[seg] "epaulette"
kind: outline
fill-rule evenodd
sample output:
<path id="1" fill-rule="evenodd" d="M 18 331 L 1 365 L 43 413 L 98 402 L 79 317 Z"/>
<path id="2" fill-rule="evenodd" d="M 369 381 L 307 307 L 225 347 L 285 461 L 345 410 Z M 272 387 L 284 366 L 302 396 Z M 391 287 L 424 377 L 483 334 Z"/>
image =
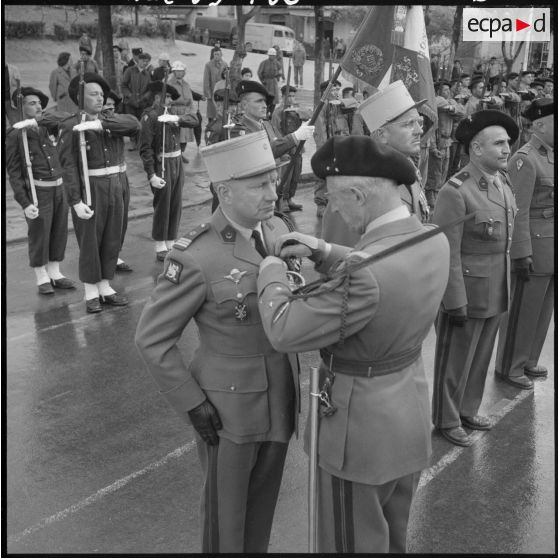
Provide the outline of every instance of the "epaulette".
<path id="1" fill-rule="evenodd" d="M 284 221 L 290 233 L 291 232 L 295 232 L 296 230 L 294 225 L 292 221 L 287 215 L 276 210 L 275 209 L 274 214 L 274 215 Z"/>
<path id="2" fill-rule="evenodd" d="M 528 143 L 526 143 L 518 149 L 516 153 L 521 153 L 526 155 L 529 154 L 533 147 L 532 145 L 527 142 Z"/>
<path id="3" fill-rule="evenodd" d="M 465 180 L 470 176 L 469 172 L 465 171 L 451 177 L 448 181 L 448 183 L 452 185 L 453 187 L 458 188 L 462 185 Z"/>
<path id="4" fill-rule="evenodd" d="M 203 223 L 188 233 L 186 237 L 182 237 L 176 241 L 173 245 L 173 247 L 180 251 L 185 251 L 190 245 L 194 240 L 202 234 L 210 229 L 209 223 Z"/>

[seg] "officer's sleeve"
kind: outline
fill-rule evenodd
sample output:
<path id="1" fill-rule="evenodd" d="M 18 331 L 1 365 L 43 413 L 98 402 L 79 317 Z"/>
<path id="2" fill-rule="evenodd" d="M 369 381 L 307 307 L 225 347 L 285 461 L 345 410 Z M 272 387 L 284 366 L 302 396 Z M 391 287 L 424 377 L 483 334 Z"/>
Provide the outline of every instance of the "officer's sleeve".
<path id="1" fill-rule="evenodd" d="M 176 412 L 187 420 L 187 412 L 202 403 L 207 398 L 184 362 L 177 345 L 188 323 L 206 300 L 206 285 L 202 271 L 190 255 L 173 248 L 165 261 L 163 273 L 159 276 L 154 290 L 139 319 L 135 337 L 135 342 L 141 356 L 163 395 Z"/>
<path id="2" fill-rule="evenodd" d="M 508 164 L 508 172 L 515 197 L 518 210 L 514 223 L 514 229 L 512 239 L 512 244 L 510 250 L 510 257 L 514 259 L 527 257 L 532 255 L 532 246 L 531 241 L 529 212 L 534 190 L 536 178 L 536 170 L 526 154 L 516 153 L 512 158 Z"/>
<path id="3" fill-rule="evenodd" d="M 8 173 L 10 184 L 14 193 L 14 200 L 24 209 L 33 203 L 28 194 L 24 174 L 25 164 L 21 156 L 20 147 L 20 133 L 15 129 L 11 129 L 6 136 L 6 169 Z"/>
<path id="4" fill-rule="evenodd" d="M 153 149 L 153 144 L 155 137 L 155 128 L 157 121 L 148 114 L 144 114 L 141 120 L 140 126 L 139 143 L 139 153 L 143 163 L 144 169 L 146 171 L 148 179 L 152 177 L 155 173 L 155 153 Z"/>
<path id="5" fill-rule="evenodd" d="M 461 245 L 464 227 L 462 223 L 445 231 L 450 247 L 450 266 L 448 284 L 442 302 L 445 309 L 449 310 L 462 307 L 467 304 L 467 300 L 462 269 L 461 256 Z M 439 192 L 432 218 L 432 223 L 441 226 L 466 215 L 466 208 L 464 200 L 458 189 L 446 183 Z"/>
<path id="6" fill-rule="evenodd" d="M 269 138 L 273 156 L 274 158 L 278 158 L 287 153 L 296 146 L 297 142 L 293 134 L 289 134 L 285 136 L 282 136 L 281 132 L 275 127 L 270 122 L 266 125 L 270 127 L 273 135 Z"/>
<path id="7" fill-rule="evenodd" d="M 267 266 L 261 271 L 257 282 L 258 286 L 259 308 L 263 326 L 267 336 L 274 348 L 281 352 L 301 352 L 318 349 L 337 343 L 340 339 L 344 319 L 345 338 L 353 335 L 362 329 L 374 315 L 379 299 L 379 285 L 368 267 L 352 272 L 350 279 L 349 294 L 347 301 L 347 310 L 343 319 L 343 301 L 345 288 L 342 281 L 335 280 L 335 289 L 330 292 L 325 291 L 326 287 L 333 286 L 334 282 L 329 282 L 320 287 L 322 291 L 319 295 L 305 299 L 289 300 L 290 290 L 283 263 L 274 263 Z"/>
<path id="8" fill-rule="evenodd" d="M 63 172 L 63 179 L 68 195 L 68 202 L 70 206 L 77 204 L 81 201 L 81 187 L 79 167 L 80 161 L 79 148 L 79 134 L 73 132 L 73 125 L 77 122 L 73 119 L 69 119 L 60 124 L 60 137 L 57 146 L 60 162 Z"/>
<path id="9" fill-rule="evenodd" d="M 124 114 L 115 114 L 102 120 L 103 129 L 110 131 L 111 135 L 118 137 L 129 136 L 138 133 L 140 129 L 140 124 L 138 120 L 134 115 Z"/>

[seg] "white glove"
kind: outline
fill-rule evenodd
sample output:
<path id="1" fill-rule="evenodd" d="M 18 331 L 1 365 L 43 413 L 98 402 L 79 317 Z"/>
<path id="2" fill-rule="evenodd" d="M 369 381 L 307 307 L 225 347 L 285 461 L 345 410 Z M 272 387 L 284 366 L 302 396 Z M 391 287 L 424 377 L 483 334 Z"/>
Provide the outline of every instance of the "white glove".
<path id="1" fill-rule="evenodd" d="M 73 205 L 73 207 L 77 215 L 80 219 L 85 219 L 85 220 L 89 219 L 93 216 L 94 212 L 94 211 L 89 208 L 84 202 L 80 201 L 79 203 Z"/>
<path id="2" fill-rule="evenodd" d="M 78 124 L 73 127 L 73 131 L 77 131 L 78 132 L 90 130 L 95 131 L 103 131 L 102 121 L 98 119 L 93 120 L 82 122 Z"/>
<path id="3" fill-rule="evenodd" d="M 27 119 L 17 122 L 13 125 L 13 128 L 17 129 L 38 128 L 38 123 L 36 119 L 32 118 L 33 119 Z"/>
<path id="4" fill-rule="evenodd" d="M 31 204 L 24 209 L 24 213 L 27 218 L 32 220 L 33 219 L 37 218 L 39 214 L 39 210 L 38 209 L 35 205 Z"/>
<path id="5" fill-rule="evenodd" d="M 152 187 L 157 189 L 161 189 L 166 186 L 166 181 L 156 175 L 153 175 L 149 180 L 150 183 Z"/>
<path id="6" fill-rule="evenodd" d="M 298 141 L 309 140 L 313 135 L 315 126 L 312 125 L 302 124 L 298 129 L 293 132 L 293 134 Z"/>
<path id="7" fill-rule="evenodd" d="M 164 114 L 160 116 L 159 115 L 158 120 L 160 122 L 178 122 L 180 117 L 178 115 L 168 114 Z"/>
<path id="8" fill-rule="evenodd" d="M 306 257 L 316 262 L 325 259 L 328 255 L 331 249 L 330 245 L 322 239 L 296 232 L 286 234 L 282 235 L 275 241 L 274 254 L 284 259 L 285 258 L 294 256 L 299 257 Z"/>

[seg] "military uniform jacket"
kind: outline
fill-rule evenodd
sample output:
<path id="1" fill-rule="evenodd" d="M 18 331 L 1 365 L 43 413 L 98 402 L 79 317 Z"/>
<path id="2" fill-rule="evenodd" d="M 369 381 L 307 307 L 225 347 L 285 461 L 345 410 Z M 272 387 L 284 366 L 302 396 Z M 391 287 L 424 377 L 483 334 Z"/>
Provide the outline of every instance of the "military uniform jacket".
<path id="1" fill-rule="evenodd" d="M 453 99 L 446 99 L 440 96 L 436 96 L 436 102 L 438 117 L 438 129 L 435 134 L 435 142 L 431 143 L 430 148 L 431 150 L 435 149 L 443 150 L 450 146 L 452 142 L 452 134 L 454 122 L 458 122 L 465 117 L 465 107 L 457 102 Z M 455 111 L 454 113 L 444 110 L 449 106 L 453 106 Z"/>
<path id="2" fill-rule="evenodd" d="M 296 147 L 297 141 L 293 135 L 291 134 L 284 136 L 273 125 L 269 120 L 261 120 L 261 128 L 259 122 L 245 115 L 244 114 L 240 120 L 240 125 L 245 131 L 245 133 L 251 133 L 260 131 L 262 128 L 266 131 L 271 147 L 274 158 L 277 159 L 281 158 L 294 148 Z"/>
<path id="3" fill-rule="evenodd" d="M 342 308 L 343 286 L 316 297 L 287 302 L 289 291 L 283 265 L 271 263 L 261 271 L 258 281 L 262 319 L 267 335 L 277 350 L 307 351 L 323 347 L 329 353 L 346 360 L 370 363 L 389 360 L 409 351 L 417 351 L 417 357 L 402 368 L 391 366 L 396 372 L 369 378 L 336 373 L 332 389 L 332 402 L 338 409 L 336 413 L 320 420 L 319 439 L 319 466 L 336 476 L 365 484 L 382 484 L 428 466 L 431 450 L 431 430 L 429 397 L 420 348 L 434 321 L 448 278 L 449 256 L 448 242 L 442 233 L 428 240 L 355 272 L 351 275 L 344 346 L 339 345 Z M 384 224 L 365 233 L 355 248 L 367 256 L 421 233 L 430 225 L 422 225 L 414 215 L 403 219 Z M 350 248 L 333 245 L 331 253 L 317 271 L 326 271 L 338 257 L 348 253 Z M 322 370 L 328 366 L 327 358 L 323 356 Z"/>
<path id="4" fill-rule="evenodd" d="M 511 254 L 511 259 L 522 258 L 529 256 L 533 258 L 534 275 L 546 275 L 554 273 L 554 150 L 542 142 L 536 135 L 532 135 L 530 141 L 521 147 L 508 162 L 508 170 L 513 191 L 515 195 L 518 208 L 518 213 L 515 222 Z"/>
<path id="5" fill-rule="evenodd" d="M 433 223 L 440 225 L 453 221 L 469 213 L 475 213 L 474 218 L 445 232 L 449 240 L 451 253 L 450 272 L 448 286 L 443 301 L 443 307 L 449 310 L 467 306 L 468 316 L 474 318 L 487 318 L 508 310 L 510 291 L 510 250 L 514 219 L 517 212 L 517 207 L 510 187 L 505 174 L 499 174 L 504 192 L 503 198 L 494 184 L 489 184 L 487 179 L 477 167 L 470 163 L 456 175 L 449 179 L 439 192 L 432 219 Z"/>
<path id="6" fill-rule="evenodd" d="M 104 130 L 100 131 L 93 131 L 89 130 L 84 132 L 85 136 L 88 168 L 90 170 L 120 165 L 122 160 L 122 149 L 118 149 L 118 139 L 127 136 L 137 133 L 139 129 L 139 123 L 136 117 L 132 115 L 123 115 L 119 114 L 100 119 Z M 64 182 L 67 188 L 69 205 L 74 205 L 85 199 L 79 139 L 80 134 L 73 131 L 73 126 L 81 122 L 81 117 L 78 113 L 62 121 L 60 125 L 59 156 L 63 169 Z M 90 177 L 90 182 L 94 183 L 97 177 Z"/>
<path id="7" fill-rule="evenodd" d="M 262 258 L 255 249 L 228 221 L 219 208 L 208 225 L 201 225 L 187 237 L 177 241 L 166 259 L 164 272 L 159 276 L 153 295 L 144 309 L 137 328 L 136 343 L 161 392 L 178 414 L 188 420 L 187 411 L 196 407 L 207 398 L 216 408 L 224 425 L 219 434 L 237 443 L 248 441 L 288 441 L 296 425 L 299 397 L 297 356 L 277 353 L 265 336 L 258 309 L 256 280 Z M 190 364 L 186 365 L 177 344 L 186 326 L 193 317 L 198 327 L 200 344 Z M 276 237 L 289 231 L 285 222 L 276 216 L 262 223 L 263 236 L 268 246 L 272 246 Z"/>

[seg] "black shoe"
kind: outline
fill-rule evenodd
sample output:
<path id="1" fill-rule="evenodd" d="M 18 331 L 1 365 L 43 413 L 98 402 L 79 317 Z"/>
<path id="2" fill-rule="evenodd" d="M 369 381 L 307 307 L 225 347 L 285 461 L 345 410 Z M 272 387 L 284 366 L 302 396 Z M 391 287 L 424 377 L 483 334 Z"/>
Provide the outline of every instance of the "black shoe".
<path id="1" fill-rule="evenodd" d="M 100 304 L 99 299 L 98 297 L 95 298 L 86 300 L 86 309 L 87 313 L 98 313 L 102 311 L 102 308 Z"/>
<path id="2" fill-rule="evenodd" d="M 49 295 L 54 294 L 54 290 L 50 282 L 46 283 L 45 283 L 38 285 L 38 290 L 39 294 L 44 295 Z"/>
<path id="3" fill-rule="evenodd" d="M 541 365 L 536 365 L 532 367 L 525 367 L 524 370 L 525 374 L 529 376 L 536 377 L 547 377 L 548 375 L 548 369 L 545 367 Z"/>
<path id="4" fill-rule="evenodd" d="M 54 288 L 65 289 L 75 289 L 76 287 L 75 282 L 65 277 L 63 277 L 59 279 L 51 279 L 51 283 Z"/>
<path id="5" fill-rule="evenodd" d="M 460 418 L 463 426 L 470 429 L 475 430 L 481 430 L 486 431 L 491 429 L 492 427 L 491 421 L 487 418 L 479 415 L 473 416 L 461 416 Z"/>
<path id="6" fill-rule="evenodd" d="M 124 295 L 120 295 L 117 293 L 109 295 L 100 295 L 100 300 L 102 304 L 110 305 L 115 306 L 126 306 L 128 303 L 128 299 Z"/>
<path id="7" fill-rule="evenodd" d="M 462 427 L 458 426 L 459 427 L 447 428 L 440 428 L 438 429 L 443 437 L 452 443 L 463 447 L 467 447 L 471 446 L 473 442 L 470 437 Z"/>
<path id="8" fill-rule="evenodd" d="M 165 259 L 165 258 L 169 251 L 167 250 L 164 250 L 156 252 L 156 257 L 157 261 L 159 261 L 163 262 Z"/>
<path id="9" fill-rule="evenodd" d="M 115 271 L 120 272 L 131 272 L 134 270 L 125 262 L 121 262 L 116 265 Z"/>
<path id="10" fill-rule="evenodd" d="M 303 206 L 294 202 L 291 200 L 289 200 L 288 205 L 291 211 L 301 211 L 303 208 Z"/>
<path id="11" fill-rule="evenodd" d="M 525 375 L 519 376 L 505 376 L 495 370 L 495 376 L 504 382 L 509 384 L 515 387 L 520 389 L 529 390 L 533 389 L 534 385 L 532 380 Z"/>

